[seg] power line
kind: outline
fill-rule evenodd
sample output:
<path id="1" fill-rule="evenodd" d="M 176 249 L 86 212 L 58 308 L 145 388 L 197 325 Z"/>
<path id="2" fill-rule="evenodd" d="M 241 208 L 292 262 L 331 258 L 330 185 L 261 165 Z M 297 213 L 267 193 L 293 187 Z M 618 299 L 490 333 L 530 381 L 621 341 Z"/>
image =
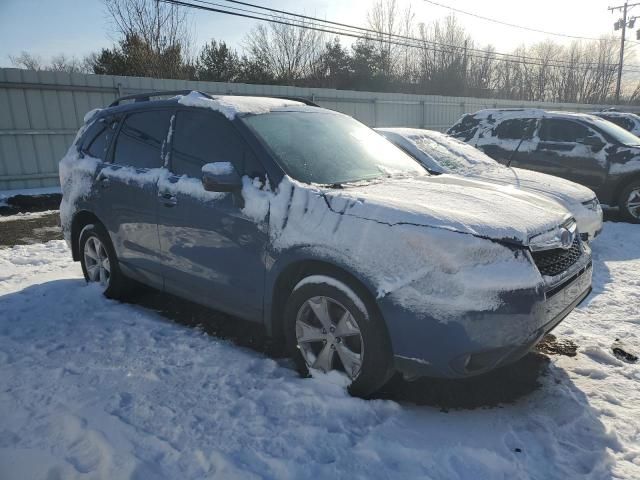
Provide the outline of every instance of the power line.
<path id="1" fill-rule="evenodd" d="M 333 21 L 282 10 L 262 6 L 238 0 L 221 0 L 229 3 L 238 4 L 271 12 L 281 15 L 291 16 L 317 22 L 345 27 L 365 32 L 370 33 L 376 36 L 392 37 L 412 41 L 456 49 L 463 49 L 467 52 L 477 52 L 484 56 L 489 51 L 476 48 L 445 44 L 403 35 L 388 33 L 382 33 L 378 31 L 367 28 Z M 509 53 L 491 52 L 494 55 L 498 55 L 502 57 L 510 57 L 520 63 L 523 58 L 527 59 L 540 61 L 540 59 L 535 57 L 525 56 Z M 598 63 L 591 62 L 581 63 L 576 63 L 560 60 L 555 60 L 555 64 L 566 64 L 571 67 L 580 66 L 602 66 Z M 213 4 L 212 2 L 205 0 L 192 0 L 200 3 Z M 221 7 L 242 10 L 237 8 L 226 5 L 214 4 Z M 582 37 L 575 37 L 598 41 L 603 39 Z M 629 65 L 626 67 L 631 67 L 640 68 L 640 65 Z M 447 8 L 449 7 L 434 2 L 429 2 Z M 279 16 L 273 15 L 268 15 L 275 18 L 280 18 Z M 263 14 L 259 12 L 251 11 L 251 13 Z M 615 64 L 610 64 L 607 66 L 612 66 Z"/>
<path id="2" fill-rule="evenodd" d="M 494 23 L 504 25 L 510 27 L 549 35 L 582 40 L 601 40 L 594 37 L 587 37 L 548 31 L 530 27 L 507 22 L 493 18 L 484 16 L 439 3 L 431 0 L 423 0 L 424 2 L 459 13 Z"/>
<path id="3" fill-rule="evenodd" d="M 305 19 L 320 22 L 330 22 L 312 17 L 303 16 L 293 13 L 241 2 L 234 2 L 268 10 L 293 17 L 284 19 L 276 16 L 254 11 L 226 6 L 204 0 L 192 0 L 200 3 L 192 3 L 180 0 L 158 0 L 165 3 L 246 18 L 269 22 L 327 33 L 361 39 L 371 39 L 368 31 L 380 36 L 380 32 L 344 24 L 346 27 L 366 31 L 362 33 L 357 33 L 342 28 L 338 29 L 324 25 L 319 25 L 313 22 L 296 20 L 295 17 L 301 17 Z M 382 34 L 386 37 L 398 37 L 410 40 L 410 43 L 377 38 L 377 40 L 394 45 L 423 49 L 425 42 L 435 46 L 432 51 L 440 53 L 451 53 L 446 50 L 442 50 L 442 46 L 449 48 L 480 52 L 482 55 L 467 53 L 468 57 L 479 58 L 498 55 L 511 58 L 496 58 L 500 61 L 525 65 L 564 68 L 574 68 L 582 66 L 611 68 L 617 66 L 613 64 L 579 63 L 574 64 L 564 61 L 541 63 L 538 58 L 473 49 L 466 49 L 460 46 L 452 46 L 410 37 L 393 34 Z M 533 63 L 527 59 L 537 60 Z M 231 11 L 225 9 L 232 9 L 237 11 Z M 237 12 L 241 9 L 244 13 Z M 632 72 L 640 73 L 640 70 Z"/>

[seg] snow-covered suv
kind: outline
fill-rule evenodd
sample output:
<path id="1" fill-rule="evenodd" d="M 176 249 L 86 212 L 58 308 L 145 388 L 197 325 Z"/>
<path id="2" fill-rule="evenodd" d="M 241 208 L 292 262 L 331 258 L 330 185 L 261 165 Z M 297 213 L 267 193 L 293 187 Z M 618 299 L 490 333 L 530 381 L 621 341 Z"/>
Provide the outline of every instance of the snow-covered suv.
<path id="1" fill-rule="evenodd" d="M 602 118 L 586 114 L 547 111 L 535 109 L 486 109 L 464 116 L 446 132 L 451 135 L 482 150 L 491 157 L 502 163 L 562 177 L 588 187 L 594 191 L 602 204 L 620 207 L 621 215 L 628 221 L 640 224 L 640 138 L 620 127 Z"/>
<path id="2" fill-rule="evenodd" d="M 556 200 L 569 210 L 576 220 L 580 234 L 584 240 L 590 241 L 598 235 L 602 228 L 603 223 L 602 210 L 598 200 L 593 191 L 586 187 L 564 179 L 534 171 L 510 167 L 500 164 L 479 150 L 452 137 L 437 131 L 409 128 L 376 128 L 376 130 L 416 159 L 430 172 L 436 174 L 454 174 L 540 194 Z"/>
<path id="3" fill-rule="evenodd" d="M 609 121 L 621 127 L 637 136 L 640 135 L 640 118 L 637 114 L 610 110 L 606 110 L 598 112 L 593 112 L 592 114 Z"/>
<path id="4" fill-rule="evenodd" d="M 375 132 L 346 115 L 296 102 L 276 98 L 213 97 L 193 91 L 167 99 L 152 100 L 152 95 L 138 95 L 133 103 L 116 102 L 104 110 L 91 112 L 60 167 L 63 196 L 60 219 L 74 258 L 80 261 L 87 281 L 98 282 L 109 297 L 125 294 L 129 277 L 193 301 L 263 324 L 269 334 L 283 337 L 302 371 L 327 372 L 346 378 L 353 394 L 366 395 L 376 390 L 397 370 L 408 376 L 427 375 L 461 377 L 482 373 L 521 357 L 562 319 L 591 291 L 591 253 L 576 233 L 575 219 L 555 202 L 517 192 L 507 200 L 500 189 L 477 188 L 472 181 L 450 176 L 430 176 L 417 162 Z"/>

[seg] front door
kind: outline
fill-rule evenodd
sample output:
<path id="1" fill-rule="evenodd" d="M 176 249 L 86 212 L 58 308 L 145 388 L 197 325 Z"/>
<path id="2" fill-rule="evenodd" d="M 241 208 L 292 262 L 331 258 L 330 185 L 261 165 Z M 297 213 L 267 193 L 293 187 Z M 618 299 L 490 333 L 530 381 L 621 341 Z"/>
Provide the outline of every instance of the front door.
<path id="1" fill-rule="evenodd" d="M 531 157 L 536 170 L 565 178 L 593 189 L 597 190 L 606 179 L 606 156 L 602 147 L 595 147 L 585 144 L 584 139 L 588 137 L 601 137 L 598 133 L 579 122 L 571 120 L 554 118 L 544 118 L 541 124 L 538 147 Z M 604 138 L 601 145 L 605 145 Z"/>
<path id="2" fill-rule="evenodd" d="M 243 201 L 240 192 L 228 193 L 206 192 L 201 183 L 201 169 L 205 163 L 230 162 L 240 175 L 261 176 L 265 173 L 233 124 L 221 114 L 201 109 L 181 109 L 176 112 L 170 158 L 171 178 L 159 184 L 159 232 L 164 261 L 164 282 L 167 290 L 195 301 L 251 320 L 261 320 L 265 269 L 264 263 L 267 233 L 242 213 Z"/>

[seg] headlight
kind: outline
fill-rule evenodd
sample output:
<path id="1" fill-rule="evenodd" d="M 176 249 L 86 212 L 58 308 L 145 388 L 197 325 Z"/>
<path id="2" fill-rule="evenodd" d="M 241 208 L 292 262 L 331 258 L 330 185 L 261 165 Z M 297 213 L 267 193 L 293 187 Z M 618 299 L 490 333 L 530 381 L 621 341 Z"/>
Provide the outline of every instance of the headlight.
<path id="1" fill-rule="evenodd" d="M 561 226 L 551 231 L 532 236 L 529 240 L 529 246 L 532 251 L 538 251 L 555 249 L 559 248 L 568 249 L 572 247 L 577 231 L 577 225 L 574 219 L 570 219 Z"/>
<path id="2" fill-rule="evenodd" d="M 588 209 L 597 213 L 602 211 L 602 209 L 599 201 L 596 196 L 593 199 L 582 203 L 582 205 L 586 207 Z"/>

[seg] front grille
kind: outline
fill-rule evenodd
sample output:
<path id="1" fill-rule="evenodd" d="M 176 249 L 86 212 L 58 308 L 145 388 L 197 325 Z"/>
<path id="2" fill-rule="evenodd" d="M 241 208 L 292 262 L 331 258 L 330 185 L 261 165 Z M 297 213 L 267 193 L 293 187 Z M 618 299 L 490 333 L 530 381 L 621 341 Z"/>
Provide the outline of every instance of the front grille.
<path id="1" fill-rule="evenodd" d="M 580 240 L 577 235 L 570 249 L 557 249 L 542 251 L 532 252 L 532 256 L 537 267 L 542 275 L 547 276 L 555 276 L 565 271 L 577 262 L 582 253 L 582 249 Z"/>

